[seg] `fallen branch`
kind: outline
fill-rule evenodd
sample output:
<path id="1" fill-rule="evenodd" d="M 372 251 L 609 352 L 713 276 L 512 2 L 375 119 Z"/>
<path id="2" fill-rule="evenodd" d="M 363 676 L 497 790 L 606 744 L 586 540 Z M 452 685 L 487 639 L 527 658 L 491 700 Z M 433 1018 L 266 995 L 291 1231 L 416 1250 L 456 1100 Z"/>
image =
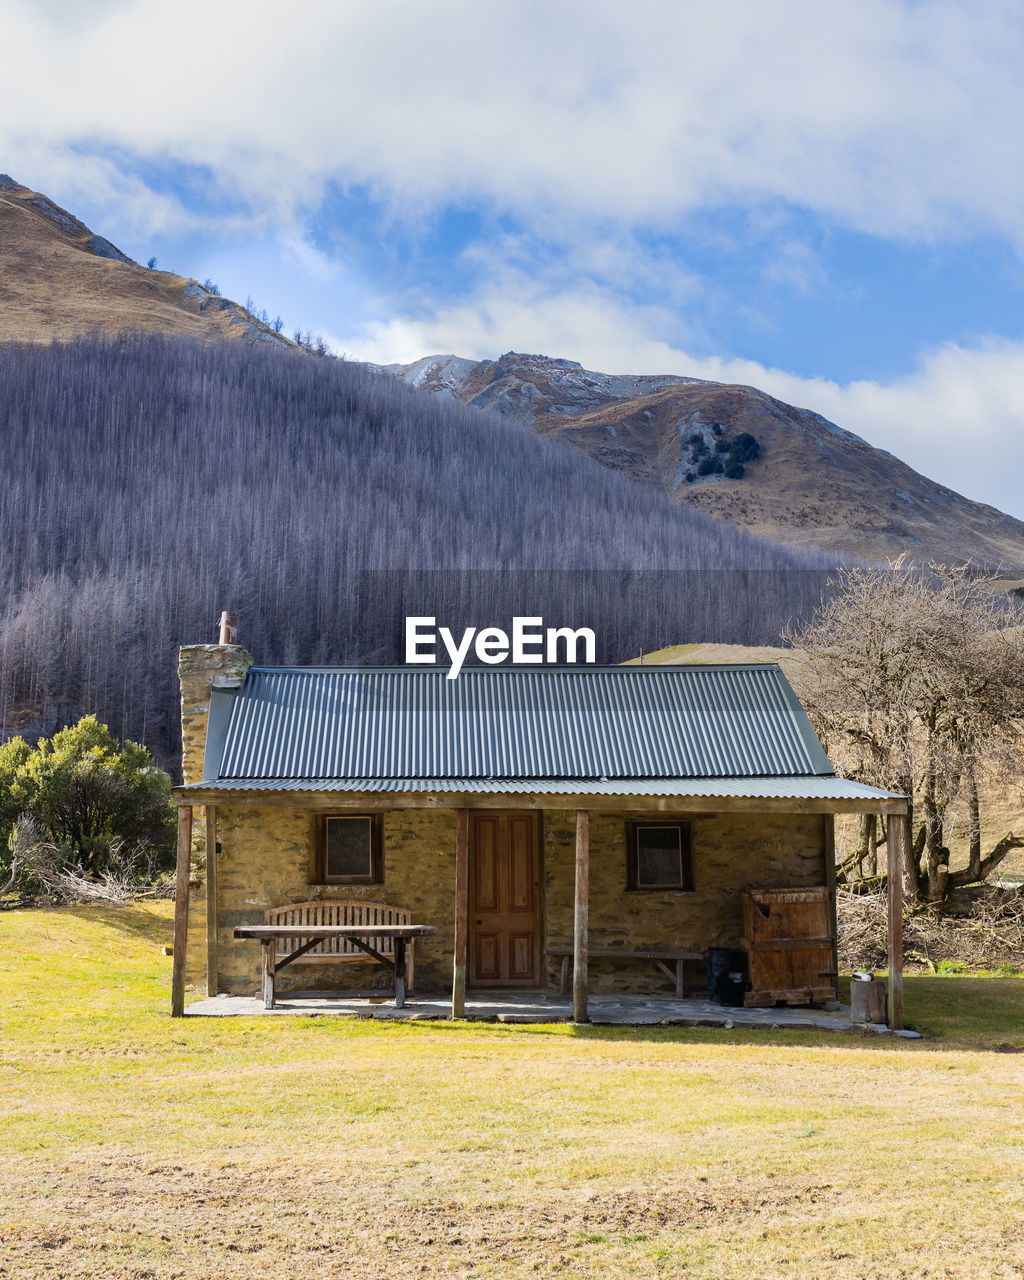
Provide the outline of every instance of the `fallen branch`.
<path id="1" fill-rule="evenodd" d="M 979 970 L 1003 965 L 1019 970 L 1024 962 L 1024 893 L 990 887 L 971 901 L 964 914 L 953 915 L 931 905 L 917 905 L 908 910 L 904 919 L 904 945 L 906 958 L 936 972 L 943 961 Z M 886 963 L 887 902 L 885 893 L 858 893 L 839 887 L 837 893 L 838 943 L 841 970 L 882 968 Z"/>
<path id="2" fill-rule="evenodd" d="M 47 839 L 41 826 L 28 815 L 21 815 L 15 825 L 11 877 L 4 894 L 17 885 L 24 900 L 65 904 L 96 902 L 116 904 L 144 898 L 174 897 L 173 879 L 160 876 L 156 856 L 147 847 L 127 848 L 122 844 L 111 845 L 109 866 L 99 875 L 87 875 L 79 868 L 69 864 L 65 853 Z"/>
<path id="3" fill-rule="evenodd" d="M 22 865 L 20 859 L 15 858 L 12 862 L 10 872 L 10 877 L 6 885 L 0 891 L 0 898 L 2 898 L 13 890 L 17 882 Z"/>

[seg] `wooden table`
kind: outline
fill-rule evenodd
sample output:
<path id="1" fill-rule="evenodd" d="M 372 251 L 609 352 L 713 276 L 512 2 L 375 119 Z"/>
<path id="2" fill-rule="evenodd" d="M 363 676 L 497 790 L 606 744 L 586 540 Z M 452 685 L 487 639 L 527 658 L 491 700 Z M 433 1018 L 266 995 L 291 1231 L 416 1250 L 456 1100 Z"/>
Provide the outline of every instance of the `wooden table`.
<path id="1" fill-rule="evenodd" d="M 349 925 L 276 925 L 255 924 L 238 926 L 233 930 L 235 938 L 259 940 L 262 945 L 263 963 L 262 967 L 264 1006 L 269 1009 L 274 1008 L 276 973 L 325 939 L 342 937 L 395 973 L 395 1007 L 404 1007 L 406 972 L 405 945 L 407 940 L 437 934 L 437 927 L 428 925 L 377 925 L 371 926 Z M 282 959 L 277 959 L 276 951 L 278 939 L 304 939 L 304 943 Z M 394 961 L 372 946 L 373 939 L 389 938 L 394 940 Z"/>

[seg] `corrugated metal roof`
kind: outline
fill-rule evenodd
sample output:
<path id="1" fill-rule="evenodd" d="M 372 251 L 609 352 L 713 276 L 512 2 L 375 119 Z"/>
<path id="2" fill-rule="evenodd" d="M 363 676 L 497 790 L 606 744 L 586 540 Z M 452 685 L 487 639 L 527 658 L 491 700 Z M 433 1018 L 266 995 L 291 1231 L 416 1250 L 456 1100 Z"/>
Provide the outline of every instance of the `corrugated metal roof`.
<path id="1" fill-rule="evenodd" d="M 231 702 L 220 761 L 208 761 L 207 783 L 215 778 L 239 783 L 295 781 L 307 789 L 325 790 L 326 783 L 380 780 L 405 791 L 427 780 L 431 789 L 466 789 L 468 781 L 523 780 L 709 779 L 826 776 L 834 772 L 789 684 L 775 664 L 752 666 L 464 669 L 457 680 L 447 680 L 444 669 L 252 668 Z"/>
<path id="2" fill-rule="evenodd" d="M 589 795 L 756 799 L 867 800 L 873 801 L 900 798 L 894 794 L 834 776 L 817 776 L 808 778 L 618 780 L 612 781 L 549 779 L 490 780 L 449 778 L 437 779 L 351 779 L 265 780 L 251 781 L 228 779 L 196 784 L 195 791 L 229 793 L 237 791 L 268 793 L 431 793 L 565 795 Z"/>

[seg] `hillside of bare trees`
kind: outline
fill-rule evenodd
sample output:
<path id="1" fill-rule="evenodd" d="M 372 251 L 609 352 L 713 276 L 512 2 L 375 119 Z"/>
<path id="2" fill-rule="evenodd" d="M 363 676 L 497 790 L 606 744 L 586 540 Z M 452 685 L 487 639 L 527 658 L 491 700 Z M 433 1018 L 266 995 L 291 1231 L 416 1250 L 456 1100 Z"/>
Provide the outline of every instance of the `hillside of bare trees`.
<path id="1" fill-rule="evenodd" d="M 514 614 L 541 615 L 548 624 L 594 627 L 601 661 L 618 661 L 681 638 L 764 644 L 817 602 L 827 564 L 821 555 L 773 545 L 666 501 L 570 451 L 481 412 L 419 395 L 363 365 L 182 338 L 129 336 L 40 346 L 9 344 L 0 347 L 5 478 L 0 503 L 0 710 L 3 734 L 49 732 L 90 712 L 171 762 L 177 748 L 176 648 L 213 637 L 221 608 L 239 611 L 243 641 L 263 663 L 402 662 L 404 614 L 435 615 L 440 626 L 507 625 Z"/>

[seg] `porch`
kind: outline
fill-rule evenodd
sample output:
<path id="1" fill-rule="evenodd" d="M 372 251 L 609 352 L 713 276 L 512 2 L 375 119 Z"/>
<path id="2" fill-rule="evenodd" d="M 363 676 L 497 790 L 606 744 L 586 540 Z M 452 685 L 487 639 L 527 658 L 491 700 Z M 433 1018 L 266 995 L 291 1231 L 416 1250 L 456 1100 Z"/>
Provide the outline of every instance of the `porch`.
<path id="1" fill-rule="evenodd" d="M 810 883 L 831 894 L 833 812 L 889 809 L 889 1021 L 892 1030 L 902 1027 L 901 852 L 905 836 L 905 801 L 887 795 L 729 796 L 705 796 L 629 797 L 629 813 L 618 796 L 587 795 L 587 809 L 554 808 L 554 797 L 516 794 L 475 799 L 475 806 L 429 807 L 411 797 L 292 797 L 279 811 L 300 854 L 307 817 L 322 808 L 382 810 L 394 833 L 388 849 L 391 905 L 413 910 L 432 936 L 423 957 L 427 991 L 451 991 L 450 999 L 409 999 L 409 1016 L 541 1021 L 567 1019 L 625 1025 L 834 1026 L 834 1015 L 818 1023 L 821 1006 L 797 1010 L 776 1007 L 744 1010 L 684 997 L 682 962 L 701 959 L 708 945 L 736 945 L 743 926 L 738 883 L 753 860 L 759 875 L 790 886 Z M 218 839 L 222 808 L 206 803 L 206 877 L 206 1000 L 190 1007 L 196 1015 L 244 1011 L 253 973 L 236 950 L 226 951 L 225 904 L 217 889 L 222 866 L 245 888 L 245 911 L 252 896 L 247 861 L 223 862 L 231 854 Z M 654 894 L 633 893 L 621 883 L 628 814 L 648 810 L 656 827 L 697 828 L 704 857 L 702 894 L 686 889 Z M 192 808 L 180 805 L 178 910 L 176 924 L 173 1013 L 184 1013 L 187 910 Z M 672 961 L 675 992 L 649 996 L 627 986 L 609 991 L 606 972 L 590 973 L 609 959 L 652 966 Z M 367 993 L 352 1006 L 312 993 L 300 1000 L 282 990 L 283 1011 L 391 1017 L 396 1013 Z M 487 939 L 501 927 L 510 938 L 527 938 L 518 986 L 488 969 Z M 232 797 L 228 821 L 233 834 L 262 839 L 268 810 L 245 797 Z M 527 929 L 496 893 L 492 905 L 473 886 L 525 885 Z M 515 847 L 529 855 L 517 876 L 489 853 Z M 301 864 L 286 890 L 288 900 L 309 892 Z M 828 777 L 815 783 L 817 791 L 854 791 L 857 785 Z M 543 818 L 546 857 L 540 861 L 537 818 Z M 268 865 L 277 876 L 276 846 L 267 838 Z M 491 905 L 501 908 L 497 927 L 485 919 Z M 486 843 L 480 832 L 505 829 L 509 832 Z M 439 839 L 427 844 L 424 813 Z M 225 961 L 234 966 L 225 983 Z M 516 846 L 511 827 L 523 837 Z M 824 935 L 807 941 L 827 944 Z"/>
<path id="2" fill-rule="evenodd" d="M 886 1025 L 853 1023 L 850 1007 L 834 1001 L 823 1007 L 751 1008 L 725 1006 L 706 999 L 651 996 L 591 994 L 588 1001 L 588 1021 L 595 1025 L 708 1027 L 725 1029 L 802 1030 L 887 1035 L 893 1034 Z M 386 1021 L 449 1021 L 452 1015 L 451 1002 L 442 996 L 409 996 L 399 1009 L 390 995 L 355 992 L 330 993 L 312 992 L 284 992 L 269 1011 L 258 996 L 216 995 L 201 999 L 185 1007 L 186 1017 L 305 1017 L 339 1016 Z M 467 991 L 462 1015 L 465 1020 L 509 1024 L 547 1024 L 573 1021 L 573 999 L 545 992 L 493 991 Z M 894 1034 L 917 1039 L 917 1032 L 900 1030 Z"/>

